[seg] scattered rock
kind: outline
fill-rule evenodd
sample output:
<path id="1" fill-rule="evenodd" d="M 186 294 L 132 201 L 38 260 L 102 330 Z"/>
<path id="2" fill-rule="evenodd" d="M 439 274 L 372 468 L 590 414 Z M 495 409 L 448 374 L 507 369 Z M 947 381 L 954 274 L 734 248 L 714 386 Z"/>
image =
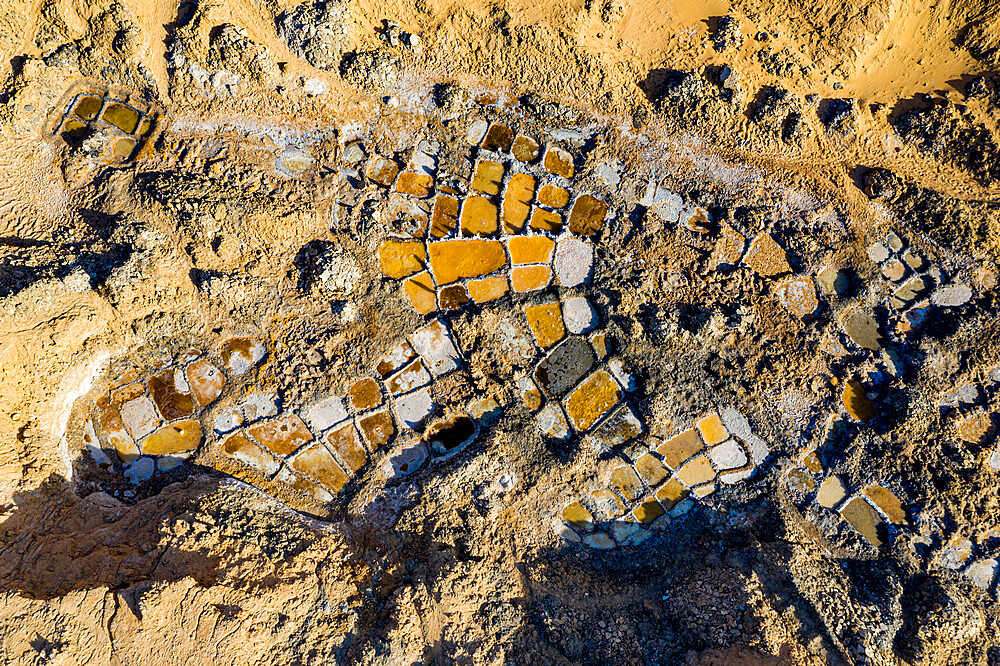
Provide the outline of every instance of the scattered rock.
<path id="1" fill-rule="evenodd" d="M 862 383 L 854 378 L 845 383 L 841 398 L 846 411 L 854 419 L 859 422 L 866 423 L 874 419 L 877 414 L 874 404 L 868 396 L 866 389 Z"/>

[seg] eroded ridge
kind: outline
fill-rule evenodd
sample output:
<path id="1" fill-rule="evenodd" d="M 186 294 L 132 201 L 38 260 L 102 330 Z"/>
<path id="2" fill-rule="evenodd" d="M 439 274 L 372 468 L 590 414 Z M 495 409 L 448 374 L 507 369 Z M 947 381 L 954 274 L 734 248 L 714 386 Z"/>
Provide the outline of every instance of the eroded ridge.
<path id="1" fill-rule="evenodd" d="M 649 438 L 632 457 L 623 454 L 624 464 L 613 466 L 600 476 L 597 487 L 562 508 L 552 520 L 553 530 L 566 541 L 604 550 L 622 546 L 635 546 L 649 538 L 655 532 L 670 529 L 671 522 L 688 513 L 697 501 L 712 495 L 721 487 L 737 485 L 751 478 L 771 455 L 769 444 L 752 431 L 749 421 L 737 410 L 728 407 L 708 412 L 687 428 L 669 438 Z"/>

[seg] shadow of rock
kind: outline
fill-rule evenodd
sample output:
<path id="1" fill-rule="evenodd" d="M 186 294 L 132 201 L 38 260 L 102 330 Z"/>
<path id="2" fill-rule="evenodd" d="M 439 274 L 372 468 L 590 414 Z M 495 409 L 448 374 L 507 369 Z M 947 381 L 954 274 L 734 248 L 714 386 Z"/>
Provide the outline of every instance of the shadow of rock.
<path id="1" fill-rule="evenodd" d="M 0 526 L 0 590 L 13 591 L 30 598 L 44 600 L 61 596 L 73 591 L 106 587 L 122 591 L 141 582 L 170 581 L 191 577 L 204 585 L 210 585 L 219 577 L 218 557 L 174 547 L 164 531 L 174 517 L 194 509 L 199 497 L 213 491 L 219 480 L 203 477 L 189 479 L 182 484 L 182 492 L 159 495 L 130 506 L 118 503 L 103 492 L 81 499 L 62 477 L 54 475 L 33 491 L 14 494 L 14 511 Z"/>

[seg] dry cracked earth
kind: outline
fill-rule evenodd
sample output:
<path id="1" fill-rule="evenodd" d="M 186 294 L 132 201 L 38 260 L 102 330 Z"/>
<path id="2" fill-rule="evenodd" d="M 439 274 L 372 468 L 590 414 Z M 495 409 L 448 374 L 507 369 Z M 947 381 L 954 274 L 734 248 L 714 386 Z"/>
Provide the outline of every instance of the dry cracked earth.
<path id="1" fill-rule="evenodd" d="M 1000 291 L 1000 9 L 987 2 L 877 0 L 852 4 L 590 0 L 563 3 L 299 0 L 2 0 L 0 17 L 0 664 L 1000 664 L 998 581 L 1000 557 Z"/>

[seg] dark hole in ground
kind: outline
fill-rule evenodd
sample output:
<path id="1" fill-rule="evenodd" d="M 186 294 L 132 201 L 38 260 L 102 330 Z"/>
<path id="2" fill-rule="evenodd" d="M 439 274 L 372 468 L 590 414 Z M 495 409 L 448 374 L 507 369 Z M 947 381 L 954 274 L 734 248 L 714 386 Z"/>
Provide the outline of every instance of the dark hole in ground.
<path id="1" fill-rule="evenodd" d="M 442 453 L 450 452 L 460 447 L 471 439 L 476 434 L 476 424 L 470 417 L 462 415 L 436 424 L 429 429 L 425 436 L 426 439 L 434 449 Z"/>

